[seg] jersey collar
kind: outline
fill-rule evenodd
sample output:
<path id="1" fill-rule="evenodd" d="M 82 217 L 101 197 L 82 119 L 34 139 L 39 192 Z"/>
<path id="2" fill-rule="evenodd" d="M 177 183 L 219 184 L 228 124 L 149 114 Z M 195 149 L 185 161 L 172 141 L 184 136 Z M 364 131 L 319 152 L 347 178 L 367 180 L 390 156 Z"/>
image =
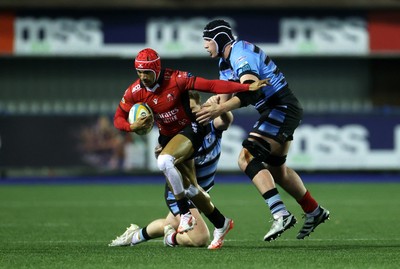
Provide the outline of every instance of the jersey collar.
<path id="1" fill-rule="evenodd" d="M 161 70 L 160 75 L 156 83 L 152 88 L 148 87 L 146 87 L 140 80 L 140 84 L 142 88 L 146 88 L 147 91 L 155 92 L 160 86 L 162 83 L 164 76 L 164 72 L 165 74 L 164 70 Z"/>

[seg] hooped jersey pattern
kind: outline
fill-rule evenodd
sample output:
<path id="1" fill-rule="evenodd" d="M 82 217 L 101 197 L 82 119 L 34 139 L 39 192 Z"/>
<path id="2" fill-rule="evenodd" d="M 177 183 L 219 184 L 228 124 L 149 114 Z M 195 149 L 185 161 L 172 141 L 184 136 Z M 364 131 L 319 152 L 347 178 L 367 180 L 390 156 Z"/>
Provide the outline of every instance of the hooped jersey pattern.
<path id="1" fill-rule="evenodd" d="M 219 62 L 220 78 L 222 80 L 239 81 L 242 76 L 246 74 L 251 74 L 255 76 L 259 79 L 267 79 L 268 77 L 270 85 L 266 86 L 261 89 L 263 93 L 263 98 L 254 105 L 257 110 L 266 105 L 268 98 L 287 85 L 284 75 L 266 53 L 257 46 L 246 41 L 237 41 L 232 44 L 232 48 L 228 59 L 225 60 L 221 58 Z"/>

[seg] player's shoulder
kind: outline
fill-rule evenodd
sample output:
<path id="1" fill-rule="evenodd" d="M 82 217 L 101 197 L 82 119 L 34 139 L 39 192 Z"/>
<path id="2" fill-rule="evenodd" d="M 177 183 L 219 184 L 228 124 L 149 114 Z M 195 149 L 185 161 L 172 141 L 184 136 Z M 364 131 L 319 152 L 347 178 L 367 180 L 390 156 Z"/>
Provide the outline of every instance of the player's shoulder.
<path id="1" fill-rule="evenodd" d="M 136 92 L 140 91 L 142 88 L 140 81 L 140 79 L 138 79 L 130 85 L 127 90 L 126 93 L 134 94 Z"/>
<path id="2" fill-rule="evenodd" d="M 254 46 L 255 45 L 247 41 L 243 40 L 238 40 L 236 41 L 232 44 L 233 51 L 238 50 L 251 50 Z"/>
<path id="3" fill-rule="evenodd" d="M 184 79 L 189 78 L 194 76 L 189 72 L 180 70 L 168 69 L 166 69 L 164 73 L 164 79 L 169 80 L 173 78 L 178 79 Z"/>
<path id="4" fill-rule="evenodd" d="M 232 55 L 238 57 L 241 55 L 246 54 L 253 54 L 255 51 L 255 46 L 254 44 L 247 41 L 241 40 L 239 40 L 234 43 L 232 47 Z"/>
<path id="5" fill-rule="evenodd" d="M 232 49 L 230 60 L 233 66 L 240 64 L 244 62 L 248 62 L 251 63 L 259 61 L 259 56 L 260 50 L 258 47 L 251 43 L 246 41 L 237 41 L 239 42 L 235 43 Z"/>

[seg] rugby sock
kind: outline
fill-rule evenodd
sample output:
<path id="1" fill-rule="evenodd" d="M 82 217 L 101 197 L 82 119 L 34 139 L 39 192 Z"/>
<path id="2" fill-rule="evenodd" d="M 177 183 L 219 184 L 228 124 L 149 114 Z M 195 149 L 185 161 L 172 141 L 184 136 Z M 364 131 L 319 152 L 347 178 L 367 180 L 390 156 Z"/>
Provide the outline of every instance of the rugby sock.
<path id="1" fill-rule="evenodd" d="M 214 209 L 211 214 L 206 215 L 206 216 L 215 227 L 215 228 L 219 228 L 218 229 L 223 227 L 225 222 L 225 217 L 221 213 L 215 206 Z"/>
<path id="2" fill-rule="evenodd" d="M 166 239 L 169 244 L 173 246 L 178 245 L 178 243 L 176 239 L 176 237 L 178 233 L 176 232 L 173 233 L 168 235 L 167 235 Z"/>
<path id="3" fill-rule="evenodd" d="M 274 217 L 274 219 L 276 215 L 277 217 L 287 215 L 289 214 L 284 204 L 281 199 L 280 195 L 277 189 L 278 188 L 273 188 L 262 195 L 265 200 L 266 204 L 269 206 L 271 213 Z"/>
<path id="4" fill-rule="evenodd" d="M 185 197 L 179 200 L 177 200 L 177 205 L 179 209 L 180 213 L 181 215 L 182 213 L 182 215 L 190 212 L 189 207 L 188 199 Z"/>
<path id="5" fill-rule="evenodd" d="M 147 241 L 151 239 L 152 239 L 148 234 L 146 229 L 147 227 L 147 226 L 145 227 L 140 229 L 139 231 L 135 232 L 132 238 L 132 243 L 133 245 L 138 244 L 142 242 Z"/>
<path id="6" fill-rule="evenodd" d="M 319 212 L 319 206 L 315 199 L 311 196 L 310 192 L 307 190 L 305 194 L 301 199 L 297 201 L 300 205 L 305 213 L 309 214 L 313 213 L 318 214 Z"/>
<path id="7" fill-rule="evenodd" d="M 315 209 L 315 210 L 309 213 L 306 213 L 307 217 L 315 217 L 321 213 L 321 210 L 319 206 Z"/>

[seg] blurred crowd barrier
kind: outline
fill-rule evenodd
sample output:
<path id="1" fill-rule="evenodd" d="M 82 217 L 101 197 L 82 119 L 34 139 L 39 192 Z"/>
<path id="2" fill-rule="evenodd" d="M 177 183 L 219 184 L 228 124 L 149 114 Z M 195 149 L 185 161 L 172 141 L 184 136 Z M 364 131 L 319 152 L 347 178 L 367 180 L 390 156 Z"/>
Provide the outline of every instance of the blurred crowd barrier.
<path id="1" fill-rule="evenodd" d="M 5 174 L 7 169 L 25 175 L 20 169 L 28 168 L 39 170 L 48 167 L 48 172 L 63 171 L 63 173 L 80 172 L 105 173 L 158 172 L 154 155 L 154 149 L 157 143 L 158 131 L 155 126 L 151 133 L 145 136 L 117 131 L 113 126 L 111 115 L 94 116 L 82 115 L 39 115 L 33 116 L 11 115 L 6 117 L 0 117 L 1 148 L 0 159 Z M 399 171 L 400 157 L 400 114 L 344 113 L 345 114 L 306 114 L 302 124 L 296 131 L 288 158 L 288 164 L 297 170 L 304 171 Z M 246 137 L 254 122 L 258 119 L 257 114 L 236 113 L 234 123 L 223 135 L 222 144 L 222 154 L 219 166 L 219 171 L 230 172 L 239 172 L 237 161 L 241 148 L 241 143 Z"/>

